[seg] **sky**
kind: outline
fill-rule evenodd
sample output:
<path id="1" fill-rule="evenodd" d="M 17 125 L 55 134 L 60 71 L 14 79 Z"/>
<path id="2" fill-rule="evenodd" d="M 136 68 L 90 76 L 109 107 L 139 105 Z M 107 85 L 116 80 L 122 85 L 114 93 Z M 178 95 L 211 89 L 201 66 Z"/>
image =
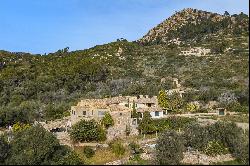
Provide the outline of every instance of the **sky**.
<path id="1" fill-rule="evenodd" d="M 149 30 L 169 17 L 177 11 L 187 8 L 194 8 L 222 14 L 227 11 L 231 14 L 239 14 L 240 12 L 249 13 L 249 4 L 248 0 L 0 0 L 0 50 L 5 50 L 13 52 L 29 52 L 35 54 L 41 54 L 53 52 L 68 47 L 70 51 L 81 50 L 114 41 L 119 38 L 124 38 L 130 41 L 137 40 L 146 34 Z"/>

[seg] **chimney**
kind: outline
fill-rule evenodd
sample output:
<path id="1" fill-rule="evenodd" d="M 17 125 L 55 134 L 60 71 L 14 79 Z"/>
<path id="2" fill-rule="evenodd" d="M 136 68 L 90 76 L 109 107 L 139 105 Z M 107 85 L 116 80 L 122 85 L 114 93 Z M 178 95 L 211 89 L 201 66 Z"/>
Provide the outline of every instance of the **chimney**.
<path id="1" fill-rule="evenodd" d="M 140 98 L 143 98 L 143 95 L 139 95 Z"/>
<path id="2" fill-rule="evenodd" d="M 149 98 L 149 96 L 147 95 L 145 95 L 145 98 Z"/>

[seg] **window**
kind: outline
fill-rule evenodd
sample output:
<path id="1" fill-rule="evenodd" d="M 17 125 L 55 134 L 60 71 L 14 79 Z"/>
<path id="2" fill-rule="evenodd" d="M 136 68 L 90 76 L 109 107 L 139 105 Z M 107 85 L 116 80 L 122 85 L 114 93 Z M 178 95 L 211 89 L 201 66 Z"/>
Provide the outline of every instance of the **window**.
<path id="1" fill-rule="evenodd" d="M 155 116 L 159 116 L 159 111 L 155 111 Z"/>
<path id="2" fill-rule="evenodd" d="M 98 116 L 101 117 L 105 115 L 105 112 L 103 111 L 98 111 Z"/>
<path id="3" fill-rule="evenodd" d="M 132 124 L 133 125 L 137 125 L 137 119 L 133 119 Z"/>
<path id="4" fill-rule="evenodd" d="M 120 113 L 120 116 L 122 116 L 122 113 Z"/>
<path id="5" fill-rule="evenodd" d="M 86 111 L 82 111 L 83 115 L 86 115 Z"/>
<path id="6" fill-rule="evenodd" d="M 93 114 L 93 109 L 92 111 L 92 116 Z"/>
<path id="7" fill-rule="evenodd" d="M 75 111 L 73 111 L 74 116 L 75 115 Z"/>

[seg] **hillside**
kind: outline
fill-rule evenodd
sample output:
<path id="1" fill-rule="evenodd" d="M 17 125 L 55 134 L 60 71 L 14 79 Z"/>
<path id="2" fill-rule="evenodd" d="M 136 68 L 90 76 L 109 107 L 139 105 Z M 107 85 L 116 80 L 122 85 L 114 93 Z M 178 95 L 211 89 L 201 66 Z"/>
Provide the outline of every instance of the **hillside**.
<path id="1" fill-rule="evenodd" d="M 242 14 L 231 16 L 219 16 L 216 14 L 207 13 L 212 17 L 206 17 L 202 14 L 198 16 L 198 10 L 186 9 L 174 15 L 152 30 L 143 38 L 136 42 L 129 42 L 123 39 L 118 41 L 98 46 L 88 49 L 69 52 L 67 48 L 58 51 L 47 55 L 33 55 L 26 53 L 13 53 L 5 51 L 0 51 L 0 126 L 5 126 L 14 123 L 18 121 L 28 123 L 37 120 L 47 119 L 45 120 L 60 118 L 68 114 L 67 110 L 81 98 L 99 98 L 107 96 L 115 96 L 120 94 L 127 95 L 137 95 L 142 94 L 157 95 L 159 90 L 172 88 L 171 86 L 172 78 L 178 78 L 183 87 L 198 90 L 198 93 L 194 91 L 187 92 L 187 97 L 184 98 L 185 102 L 198 100 L 205 103 L 212 100 L 217 100 L 226 95 L 233 96 L 233 99 L 239 103 L 242 109 L 248 108 L 249 95 L 248 91 L 249 81 L 249 70 L 248 66 L 249 58 L 248 48 L 249 43 L 248 32 L 248 16 Z M 186 56 L 179 54 L 184 50 L 188 50 L 192 47 L 199 47 L 211 49 L 212 53 L 208 56 Z M 170 25 L 169 20 L 177 19 L 177 15 L 181 15 L 191 10 L 191 14 L 182 17 L 193 19 L 188 20 L 182 24 L 183 21 L 178 21 L 174 24 L 176 28 L 169 28 Z M 228 28 L 228 25 L 218 29 L 214 29 L 226 19 L 232 20 L 235 16 L 236 23 Z M 167 43 L 174 38 L 178 38 L 185 42 L 179 45 L 175 44 L 169 45 Z M 199 27 L 209 27 L 213 27 L 211 31 L 203 33 Z M 198 29 L 193 28 L 194 20 L 197 20 Z M 184 29 L 188 27 L 193 30 L 189 32 Z M 216 25 L 209 24 L 215 19 Z M 193 34 L 199 34 L 199 40 Z"/>
<path id="2" fill-rule="evenodd" d="M 138 42 L 144 45 L 165 43 L 163 44 L 179 44 L 194 43 L 199 42 L 208 38 L 212 35 L 227 34 L 229 33 L 235 36 L 248 32 L 248 25 L 249 23 L 248 16 L 243 13 L 236 15 L 236 14 L 231 16 L 227 11 L 223 16 L 219 14 L 190 8 L 188 8 L 181 11 L 177 12 L 173 15 L 149 31 L 144 37 L 138 40 Z"/>

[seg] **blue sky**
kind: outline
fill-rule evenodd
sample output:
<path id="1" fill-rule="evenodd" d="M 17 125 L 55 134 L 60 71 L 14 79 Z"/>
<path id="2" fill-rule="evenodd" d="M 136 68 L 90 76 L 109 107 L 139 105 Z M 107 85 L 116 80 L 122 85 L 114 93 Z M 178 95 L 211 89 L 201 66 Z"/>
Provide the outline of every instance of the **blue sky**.
<path id="1" fill-rule="evenodd" d="M 68 46 L 72 50 L 79 50 L 114 41 L 119 38 L 125 38 L 130 41 L 137 40 L 145 34 L 152 28 L 176 12 L 188 7 L 215 12 L 222 14 L 227 10 L 231 14 L 239 13 L 242 11 L 247 14 L 249 13 L 249 4 L 248 0 L 0 0 L 0 50 L 6 50 L 16 52 L 26 52 L 43 54 L 56 51 Z"/>

